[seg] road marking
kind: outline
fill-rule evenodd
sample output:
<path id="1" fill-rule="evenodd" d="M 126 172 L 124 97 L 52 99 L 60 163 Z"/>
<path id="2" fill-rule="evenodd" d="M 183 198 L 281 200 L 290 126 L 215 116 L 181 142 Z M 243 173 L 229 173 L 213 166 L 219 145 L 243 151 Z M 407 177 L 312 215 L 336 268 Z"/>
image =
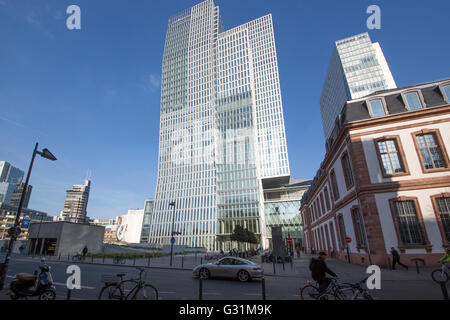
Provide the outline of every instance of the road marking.
<path id="1" fill-rule="evenodd" d="M 212 295 L 223 295 L 221 293 L 209 292 L 203 292 L 203 294 Z"/>
<path id="2" fill-rule="evenodd" d="M 85 289 L 94 290 L 98 288 L 95 287 L 85 286 L 81 286 L 81 289 Z M 52 283 L 55 285 L 67 287 L 67 284 L 66 284 L 55 282 Z M 7 278 L 15 278 L 15 276 L 13 276 L 7 275 Z"/>
<path id="3" fill-rule="evenodd" d="M 168 292 L 160 291 L 157 293 L 164 294 L 176 294 L 176 292 Z"/>

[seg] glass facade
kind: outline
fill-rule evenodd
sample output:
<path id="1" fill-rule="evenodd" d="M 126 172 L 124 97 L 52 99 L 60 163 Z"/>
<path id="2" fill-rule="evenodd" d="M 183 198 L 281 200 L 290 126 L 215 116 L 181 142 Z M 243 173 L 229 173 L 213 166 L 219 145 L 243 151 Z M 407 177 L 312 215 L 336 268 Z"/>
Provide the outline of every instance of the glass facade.
<path id="1" fill-rule="evenodd" d="M 358 35 L 337 41 L 335 44 L 320 101 L 323 126 L 325 137 L 328 139 L 332 133 L 335 123 L 337 117 L 341 111 L 346 101 L 363 97 L 377 91 L 396 88 L 396 85 L 388 66 L 382 51 L 378 43 L 372 43 L 368 33 L 364 33 Z M 374 116 L 381 116 L 381 110 L 374 112 Z"/>
<path id="2" fill-rule="evenodd" d="M 218 7 L 211 0 L 207 0 L 170 18 L 165 43 L 162 77 L 158 179 L 148 242 L 170 244 L 173 219 L 178 244 L 215 250 L 226 247 L 227 240 L 237 224 L 247 228 L 261 237 L 265 237 L 262 183 L 262 179 L 290 175 L 289 168 L 274 38 L 271 14 L 227 31 L 224 30 Z M 175 209 L 168 204 L 175 201 Z"/>

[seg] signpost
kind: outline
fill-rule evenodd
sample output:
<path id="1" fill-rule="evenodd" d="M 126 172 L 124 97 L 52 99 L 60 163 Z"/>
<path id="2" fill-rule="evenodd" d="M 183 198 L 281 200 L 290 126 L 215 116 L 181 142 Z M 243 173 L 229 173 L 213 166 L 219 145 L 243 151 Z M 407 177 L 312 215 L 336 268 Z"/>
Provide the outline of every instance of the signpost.
<path id="1" fill-rule="evenodd" d="M 21 228 L 28 229 L 30 224 L 30 222 L 31 220 L 27 218 L 22 220 Z"/>
<path id="2" fill-rule="evenodd" d="M 350 237 L 347 237 L 346 236 L 345 241 L 347 244 L 346 248 L 347 254 L 347 256 L 349 264 L 351 264 L 351 262 L 349 250 L 349 244 L 351 243 L 352 239 Z"/>

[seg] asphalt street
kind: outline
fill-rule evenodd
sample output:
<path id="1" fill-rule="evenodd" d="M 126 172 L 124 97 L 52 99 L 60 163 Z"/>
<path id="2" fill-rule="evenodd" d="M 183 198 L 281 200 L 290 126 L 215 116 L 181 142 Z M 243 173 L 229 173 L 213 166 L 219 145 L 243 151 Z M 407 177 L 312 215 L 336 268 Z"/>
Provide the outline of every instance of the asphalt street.
<path id="1" fill-rule="evenodd" d="M 415 271 L 397 271 L 387 270 L 382 272 L 382 290 L 370 290 L 375 299 L 421 299 L 442 300 L 442 293 L 439 287 L 424 273 L 420 276 L 415 275 Z M 158 288 L 160 300 L 199 300 L 199 280 L 193 277 L 191 269 L 146 268 L 147 272 L 146 281 Z M 266 293 L 267 300 L 300 300 L 299 291 L 306 283 L 310 277 L 306 267 L 308 259 L 295 260 L 293 268 L 286 266 L 286 271 L 283 275 L 279 265 L 277 275 L 266 275 L 265 279 Z M 262 282 L 258 280 L 247 283 L 241 283 L 237 280 L 221 279 L 210 279 L 203 282 L 203 300 L 262 300 Z M 102 274 L 109 274 L 126 273 L 126 278 L 138 278 L 139 271 L 132 266 L 113 266 L 85 263 L 78 264 L 81 270 L 81 281 L 82 289 L 72 291 L 71 300 L 96 300 L 103 285 L 101 281 Z M 66 271 L 68 266 L 74 264 L 73 262 L 48 261 L 57 290 L 57 299 L 66 299 L 67 293 L 66 281 L 69 275 Z M 329 261 L 329 266 L 339 274 L 342 281 L 353 282 L 360 280 L 366 276 L 364 267 L 348 265 L 339 261 Z M 39 260 L 16 256 L 11 261 L 8 273 L 8 282 L 12 280 L 15 274 L 21 272 L 33 273 L 40 264 Z M 0 299 L 8 299 L 3 291 Z"/>

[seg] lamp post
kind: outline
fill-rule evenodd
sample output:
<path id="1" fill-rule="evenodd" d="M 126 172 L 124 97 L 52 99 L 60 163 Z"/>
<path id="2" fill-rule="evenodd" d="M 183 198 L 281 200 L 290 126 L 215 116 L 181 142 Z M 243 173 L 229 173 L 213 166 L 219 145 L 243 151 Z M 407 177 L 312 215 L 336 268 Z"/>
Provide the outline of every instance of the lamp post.
<path id="1" fill-rule="evenodd" d="M 12 227 L 11 237 L 4 262 L 2 265 L 0 263 L 0 290 L 3 289 L 6 276 L 11 253 L 13 248 L 14 243 L 17 237 L 20 233 L 20 228 L 18 228 L 20 221 L 21 210 L 22 210 L 24 200 L 28 186 L 29 180 L 33 165 L 36 154 L 38 154 L 47 159 L 53 161 L 58 160 L 49 150 L 45 148 L 42 152 L 38 151 L 38 143 L 36 143 L 32 156 L 25 183 L 22 192 L 16 216 L 15 220 L 14 227 Z"/>
<path id="2" fill-rule="evenodd" d="M 171 245 L 170 262 L 170 266 L 172 266 L 173 253 L 174 235 L 174 230 L 175 212 L 175 203 L 174 201 L 169 203 L 169 206 L 173 206 L 172 224 L 171 231 Z"/>

